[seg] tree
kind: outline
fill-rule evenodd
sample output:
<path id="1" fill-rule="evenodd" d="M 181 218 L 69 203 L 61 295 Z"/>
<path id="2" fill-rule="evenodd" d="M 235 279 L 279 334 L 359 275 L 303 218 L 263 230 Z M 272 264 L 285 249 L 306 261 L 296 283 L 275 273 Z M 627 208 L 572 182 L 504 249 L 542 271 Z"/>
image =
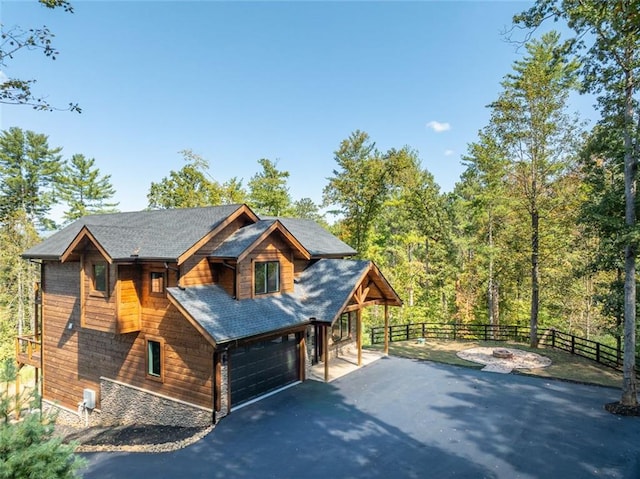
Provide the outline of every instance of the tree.
<path id="1" fill-rule="evenodd" d="M 408 149 L 390 150 L 384 154 L 378 151 L 367 133 L 357 130 L 346 139 L 342 141 L 339 148 L 333 155 L 339 169 L 333 169 L 333 175 L 323 190 L 323 206 L 335 205 L 339 208 L 330 212 L 343 216 L 345 241 L 358 251 L 359 256 L 365 254 L 369 244 L 370 230 L 376 217 L 380 211 L 406 164 L 410 155 Z"/>
<path id="2" fill-rule="evenodd" d="M 247 195 L 246 191 L 242 185 L 242 180 L 240 180 L 236 177 L 234 177 L 222 184 L 221 203 L 224 204 L 241 204 L 246 202 Z"/>
<path id="3" fill-rule="evenodd" d="M 530 332 L 531 347 L 537 347 L 537 335 L 540 289 L 540 220 L 557 202 L 557 181 L 567 169 L 567 162 L 575 146 L 576 126 L 566 113 L 569 93 L 576 85 L 576 75 L 578 64 L 574 61 L 569 61 L 559 51 L 559 35 L 553 31 L 542 36 L 541 40 L 534 40 L 526 45 L 527 56 L 514 64 L 514 73 L 508 75 L 502 83 L 503 91 L 497 100 L 491 105 L 492 113 L 491 122 L 496 131 L 498 139 L 509 160 L 513 162 L 512 175 L 521 195 L 523 207 L 530 219 L 531 285 Z"/>
<path id="4" fill-rule="evenodd" d="M 625 222 L 627 231 L 625 249 L 624 316 L 624 345 L 623 382 L 621 404 L 630 407 L 638 407 L 635 355 L 636 351 L 636 260 L 637 250 L 636 213 L 636 180 L 640 147 L 640 125 L 637 106 L 640 87 L 640 0 L 615 0 L 604 2 L 597 0 L 538 0 L 533 7 L 514 18 L 514 22 L 527 28 L 538 28 L 546 19 L 565 20 L 575 34 L 566 47 L 579 54 L 583 65 L 584 90 L 597 94 L 601 112 L 604 117 L 615 117 L 620 119 L 621 126 L 619 132 L 624 148 L 625 208 Z"/>
<path id="5" fill-rule="evenodd" d="M 476 238 L 486 251 L 486 259 L 487 281 L 486 285 L 487 313 L 489 325 L 497 325 L 499 321 L 499 282 L 496 277 L 496 257 L 498 252 L 496 238 L 504 227 L 507 214 L 507 203 L 509 196 L 506 191 L 507 185 L 508 163 L 494 133 L 489 127 L 479 132 L 479 140 L 469 146 L 469 154 L 463 159 L 467 166 L 463 176 L 472 188 L 468 195 L 468 210 L 472 212 L 471 219 Z"/>
<path id="6" fill-rule="evenodd" d="M 289 171 L 281 171 L 277 169 L 277 163 L 264 158 L 257 161 L 262 166 L 262 171 L 255 174 L 250 180 L 248 184 L 249 190 L 249 199 L 251 206 L 255 208 L 258 214 L 278 216 L 286 215 L 291 206 L 291 199 L 287 185 L 287 180 L 289 177 Z"/>
<path id="7" fill-rule="evenodd" d="M 208 162 L 199 155 L 190 150 L 183 150 L 179 152 L 187 163 L 183 168 L 178 171 L 172 170 L 168 177 L 164 177 L 159 183 L 152 182 L 147 196 L 149 208 L 181 208 L 211 206 L 220 205 L 222 194 L 220 185 L 208 175 L 207 171 L 209 166 Z"/>
<path id="8" fill-rule="evenodd" d="M 319 206 L 310 198 L 304 198 L 294 201 L 291 213 L 293 217 L 297 218 L 308 219 L 313 220 L 321 224 L 326 224 L 324 217 L 320 212 Z"/>
<path id="9" fill-rule="evenodd" d="M 75 444 L 63 444 L 61 438 L 53 436 L 54 427 L 53 418 L 36 412 L 28 413 L 19 421 L 13 421 L 14 396 L 11 392 L 17 372 L 13 361 L 6 360 L 0 364 L 0 419 L 0 477 L 19 479 L 39 478 L 46 479 L 71 479 L 79 477 L 78 470 L 86 463 L 74 455 Z M 37 399 L 33 393 L 19 393 L 17 406 L 37 407 Z"/>
<path id="10" fill-rule="evenodd" d="M 33 316 L 33 286 L 37 280 L 39 271 L 34 264 L 23 260 L 20 256 L 24 251 L 38 243 L 40 239 L 32 221 L 28 217 L 24 211 L 16 211 L 10 216 L 4 218 L 0 228 L 0 361 L 9 358 L 13 358 L 15 354 L 15 336 L 25 334 L 31 323 Z"/>
<path id="11" fill-rule="evenodd" d="M 108 202 L 116 192 L 110 182 L 110 175 L 100 175 L 100 169 L 94 166 L 96 160 L 86 158 L 81 154 L 74 154 L 69 162 L 65 163 L 57 180 L 59 198 L 67 204 L 68 208 L 64 213 L 64 219 L 69 222 L 90 214 L 115 212 L 117 204 Z"/>
<path id="12" fill-rule="evenodd" d="M 46 218 L 56 198 L 54 185 L 61 168 L 60 148 L 49 148 L 47 136 L 29 131 L 25 132 L 19 128 L 14 127 L 4 131 L 0 135 L 0 221 L 10 218 L 17 212 L 22 211 L 30 221 L 42 227 L 52 227 L 52 222 Z"/>
<path id="13" fill-rule="evenodd" d="M 0 24 L 0 68 L 6 69 L 10 60 L 20 53 L 36 50 L 41 52 L 48 58 L 55 60 L 59 53 L 53 45 L 52 41 L 54 34 L 45 26 L 38 28 L 25 29 L 17 26 L 6 28 L 5 24 Z M 29 79 L 9 78 L 5 76 L 0 79 L 0 103 L 14 105 L 28 105 L 37 110 L 50 111 L 57 109 L 50 104 L 43 96 L 38 95 L 32 91 L 32 86 L 36 83 L 36 79 Z M 67 0 L 39 0 L 40 5 L 50 9 L 61 8 L 66 12 L 73 13 L 73 8 Z M 70 103 L 66 109 L 80 113 L 81 110 L 77 104 Z"/>

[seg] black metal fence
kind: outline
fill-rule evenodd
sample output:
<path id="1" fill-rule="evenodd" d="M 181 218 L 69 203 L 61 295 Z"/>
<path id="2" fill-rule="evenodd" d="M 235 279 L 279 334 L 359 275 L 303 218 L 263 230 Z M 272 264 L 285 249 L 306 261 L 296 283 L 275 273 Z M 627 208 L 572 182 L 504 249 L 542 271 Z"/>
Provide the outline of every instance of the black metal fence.
<path id="1" fill-rule="evenodd" d="M 530 328 L 522 326 L 506 325 L 472 324 L 415 323 L 389 326 L 389 342 L 395 342 L 421 338 L 439 340 L 467 340 L 488 341 L 492 340 L 501 341 L 529 342 Z M 542 328 L 537 330 L 539 344 L 571 353 L 597 362 L 605 366 L 621 371 L 623 359 L 623 350 L 581 337 L 561 332 L 552 328 L 548 329 Z M 371 344 L 384 344 L 385 327 L 374 327 L 370 331 Z M 640 366 L 640 356 L 636 355 L 636 364 Z M 640 378 L 640 370 L 636 373 Z"/>

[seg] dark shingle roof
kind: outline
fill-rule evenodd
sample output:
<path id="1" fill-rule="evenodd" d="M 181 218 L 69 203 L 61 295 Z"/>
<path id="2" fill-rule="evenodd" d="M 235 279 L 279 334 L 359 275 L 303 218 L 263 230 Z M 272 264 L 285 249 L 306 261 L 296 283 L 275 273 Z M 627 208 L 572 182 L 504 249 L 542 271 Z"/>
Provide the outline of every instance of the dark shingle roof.
<path id="1" fill-rule="evenodd" d="M 331 323 L 342 311 L 359 282 L 368 271 L 371 265 L 371 261 L 359 261 L 328 259 L 318 261 L 306 269 L 296 281 L 294 293 L 267 295 L 239 301 L 232 298 L 220 287 L 215 285 L 194 286 L 185 289 L 167 288 L 170 294 L 212 337 L 219 344 L 309 323 L 312 318 L 321 322 Z"/>
<path id="2" fill-rule="evenodd" d="M 112 259 L 125 259 L 136 253 L 139 258 L 158 259 L 176 259 L 243 205 L 226 205 L 213 207 L 155 210 L 85 216 L 23 253 L 24 258 L 58 259 L 85 226 L 107 252 Z"/>
<path id="3" fill-rule="evenodd" d="M 239 229 L 224 241 L 216 250 L 212 252 L 211 256 L 221 258 L 237 258 L 273 224 L 276 220 L 261 220 L 256 223 Z"/>
<path id="4" fill-rule="evenodd" d="M 314 257 L 329 256 L 342 257 L 355 255 L 358 252 L 333 235 L 313 220 L 282 217 L 262 217 L 262 219 L 278 219 L 283 225 L 304 247 Z"/>

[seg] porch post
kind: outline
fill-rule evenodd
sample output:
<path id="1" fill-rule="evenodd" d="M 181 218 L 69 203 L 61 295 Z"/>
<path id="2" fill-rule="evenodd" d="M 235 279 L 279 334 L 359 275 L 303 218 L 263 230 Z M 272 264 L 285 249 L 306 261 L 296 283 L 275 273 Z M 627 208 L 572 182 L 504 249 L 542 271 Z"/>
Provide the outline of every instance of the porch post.
<path id="1" fill-rule="evenodd" d="M 324 372 L 324 381 L 329 382 L 329 337 L 330 325 L 324 325 L 324 345 L 323 350 Z"/>
<path id="2" fill-rule="evenodd" d="M 362 324 L 361 309 L 358 307 L 356 316 L 357 336 L 357 350 L 358 354 L 357 361 L 359 368 L 362 364 Z"/>
<path id="3" fill-rule="evenodd" d="M 384 308 L 384 321 L 385 325 L 384 326 L 384 353 L 387 357 L 388 356 L 389 352 L 389 316 L 388 305 L 389 304 L 385 303 Z"/>

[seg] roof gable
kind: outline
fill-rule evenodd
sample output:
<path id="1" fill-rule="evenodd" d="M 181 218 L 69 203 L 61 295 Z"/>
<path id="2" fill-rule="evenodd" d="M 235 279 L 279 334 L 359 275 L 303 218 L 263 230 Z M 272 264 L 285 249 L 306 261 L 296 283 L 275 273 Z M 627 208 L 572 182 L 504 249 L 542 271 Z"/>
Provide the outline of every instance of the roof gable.
<path id="1" fill-rule="evenodd" d="M 301 256 L 306 259 L 310 259 L 311 255 L 297 239 L 282 224 L 279 220 L 261 220 L 256 223 L 241 228 L 234 233 L 228 238 L 214 251 L 209 255 L 213 258 L 230 259 L 235 259 L 240 262 L 256 247 L 272 234 L 279 233 L 292 248 Z"/>
<path id="2" fill-rule="evenodd" d="M 258 217 L 245 205 L 225 205 L 212 207 L 158 210 L 85 216 L 46 239 L 23 254 L 25 258 L 60 260 L 84 228 L 86 238 L 89 233 L 93 240 L 101 246 L 106 256 L 114 261 L 126 259 L 136 256 L 140 259 L 147 259 L 183 261 L 231 221 L 243 215 L 250 221 L 258 221 Z"/>

